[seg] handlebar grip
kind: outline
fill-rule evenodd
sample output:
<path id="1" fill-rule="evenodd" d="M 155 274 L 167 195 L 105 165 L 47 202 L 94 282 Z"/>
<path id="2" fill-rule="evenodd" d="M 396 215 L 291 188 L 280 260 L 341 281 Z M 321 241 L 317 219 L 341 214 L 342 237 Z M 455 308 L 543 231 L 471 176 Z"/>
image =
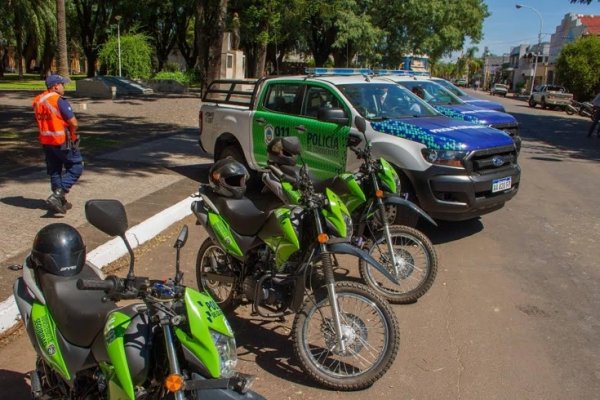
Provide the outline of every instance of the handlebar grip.
<path id="1" fill-rule="evenodd" d="M 99 290 L 110 291 L 114 289 L 117 283 L 112 279 L 103 280 L 99 280 L 77 279 L 77 288 L 81 290 Z"/>

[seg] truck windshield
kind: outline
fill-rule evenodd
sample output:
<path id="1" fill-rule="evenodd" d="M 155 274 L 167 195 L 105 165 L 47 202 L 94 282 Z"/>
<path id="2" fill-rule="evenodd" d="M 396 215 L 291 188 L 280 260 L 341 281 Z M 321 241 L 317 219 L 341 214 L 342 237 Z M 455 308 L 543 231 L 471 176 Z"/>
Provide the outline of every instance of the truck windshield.
<path id="1" fill-rule="evenodd" d="M 397 119 L 416 117 L 433 116 L 439 115 L 431 106 L 408 90 L 395 84 L 383 83 L 366 82 L 362 83 L 337 85 L 340 91 L 363 117 L 370 120 Z"/>
<path id="2" fill-rule="evenodd" d="M 441 85 L 454 94 L 459 97 L 463 97 L 467 96 L 467 94 L 459 88 L 454 85 L 450 82 L 442 79 L 436 79 L 435 82 Z"/>
<path id="3" fill-rule="evenodd" d="M 400 81 L 399 84 L 407 88 L 432 105 L 461 105 L 465 103 L 452 93 L 440 85 L 430 81 Z"/>

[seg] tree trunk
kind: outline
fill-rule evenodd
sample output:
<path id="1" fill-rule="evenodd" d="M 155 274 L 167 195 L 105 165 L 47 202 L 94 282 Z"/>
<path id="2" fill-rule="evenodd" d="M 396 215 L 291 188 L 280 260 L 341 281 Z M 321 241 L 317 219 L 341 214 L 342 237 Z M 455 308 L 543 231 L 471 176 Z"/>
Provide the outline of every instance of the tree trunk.
<path id="1" fill-rule="evenodd" d="M 266 66 L 267 50 L 267 45 L 260 45 L 260 43 L 257 47 L 256 64 L 255 69 L 255 73 L 254 77 L 259 78 L 268 75 L 265 66 Z"/>
<path id="2" fill-rule="evenodd" d="M 57 70 L 58 74 L 68 78 L 69 74 L 69 70 L 67 52 L 66 23 L 65 4 L 65 0 L 56 0 L 57 25 L 58 37 L 58 47 Z"/>
<path id="3" fill-rule="evenodd" d="M 219 0 L 219 5 L 213 27 L 205 27 L 205 29 L 210 28 L 214 32 L 209 49 L 207 72 L 206 76 L 207 80 L 207 84 L 209 84 L 214 80 L 219 78 L 221 67 L 221 56 L 222 46 L 225 28 L 225 22 L 227 10 L 228 0 Z"/>

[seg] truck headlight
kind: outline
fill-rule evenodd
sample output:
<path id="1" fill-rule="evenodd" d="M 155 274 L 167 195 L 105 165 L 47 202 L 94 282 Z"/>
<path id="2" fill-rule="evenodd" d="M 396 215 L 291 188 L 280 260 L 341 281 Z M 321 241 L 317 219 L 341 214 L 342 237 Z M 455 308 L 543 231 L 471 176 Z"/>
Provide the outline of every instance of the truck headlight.
<path id="1" fill-rule="evenodd" d="M 426 148 L 422 150 L 422 154 L 425 160 L 433 164 L 445 166 L 464 168 L 463 161 L 466 156 L 467 156 L 467 152 L 463 151 L 451 150 L 435 150 Z"/>
<path id="2" fill-rule="evenodd" d="M 211 330 L 211 335 L 219 355 L 221 377 L 226 378 L 232 377 L 235 373 L 235 369 L 237 361 L 236 343 L 234 337 L 227 336 L 215 331 Z"/>

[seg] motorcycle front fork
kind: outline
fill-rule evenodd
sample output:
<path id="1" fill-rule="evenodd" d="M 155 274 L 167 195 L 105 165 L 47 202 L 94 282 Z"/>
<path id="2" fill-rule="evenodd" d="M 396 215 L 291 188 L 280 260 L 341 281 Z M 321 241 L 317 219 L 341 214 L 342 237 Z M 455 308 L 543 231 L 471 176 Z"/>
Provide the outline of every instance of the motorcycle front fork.
<path id="1" fill-rule="evenodd" d="M 335 280 L 333 268 L 332 256 L 327 249 L 325 244 L 321 242 L 320 247 L 321 254 L 320 256 L 325 279 L 325 285 L 327 289 L 332 313 L 334 327 L 340 352 L 345 353 L 346 349 L 346 339 L 343 334 L 340 309 L 337 299 L 337 295 L 335 287 Z M 322 233 L 324 232 L 318 213 L 315 213 L 315 221 L 318 233 Z"/>
<path id="2" fill-rule="evenodd" d="M 388 220 L 383 201 L 381 198 L 377 198 L 377 205 L 380 213 L 383 226 L 384 235 L 386 240 L 388 252 L 389 257 L 392 265 L 395 278 L 397 279 L 400 273 L 396 255 L 394 250 L 393 245 L 390 229 L 390 225 Z"/>
<path id="3" fill-rule="evenodd" d="M 182 376 L 176 351 L 172 335 L 171 328 L 170 324 L 164 323 L 162 326 L 165 342 L 165 346 L 167 354 L 169 365 L 169 369 L 171 374 L 176 374 Z M 174 393 L 175 400 L 185 400 L 185 396 L 183 390 L 181 390 Z M 167 316 L 162 318 L 168 318 Z"/>

